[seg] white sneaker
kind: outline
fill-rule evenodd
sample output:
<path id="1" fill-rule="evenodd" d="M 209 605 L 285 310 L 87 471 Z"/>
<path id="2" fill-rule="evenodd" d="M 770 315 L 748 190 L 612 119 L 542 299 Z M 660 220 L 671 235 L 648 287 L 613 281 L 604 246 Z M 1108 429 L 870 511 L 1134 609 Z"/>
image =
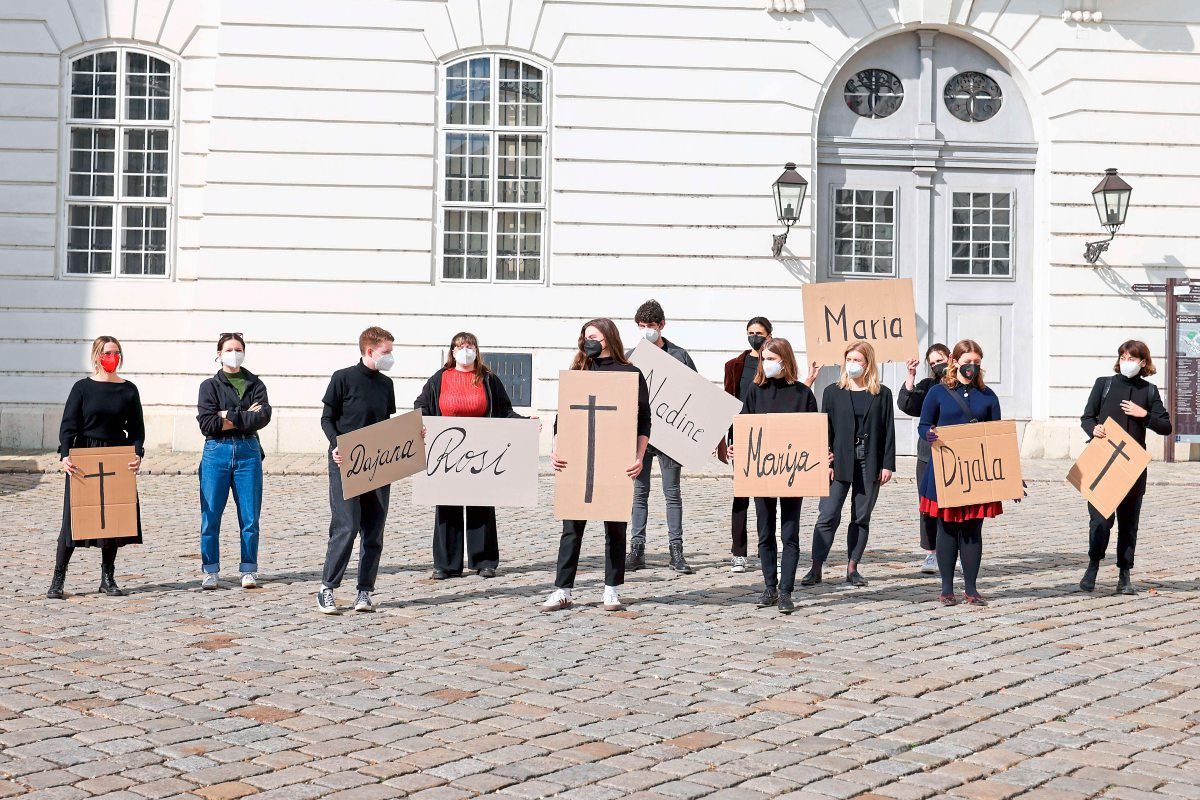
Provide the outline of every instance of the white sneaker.
<path id="1" fill-rule="evenodd" d="M 921 572 L 927 574 L 935 574 L 939 572 L 936 553 L 927 553 L 925 558 L 921 567 Z"/>
<path id="2" fill-rule="evenodd" d="M 747 561 L 746 557 L 739 556 L 735 556 L 732 561 L 731 572 L 734 573 L 743 573 L 746 571 Z"/>
<path id="3" fill-rule="evenodd" d="M 376 609 L 372 601 L 370 593 L 365 591 L 358 591 L 356 601 L 354 607 L 354 611 L 359 612 L 374 612 Z"/>
<path id="4" fill-rule="evenodd" d="M 249 572 L 242 574 L 241 581 L 241 585 L 243 589 L 249 589 L 258 588 L 258 582 L 255 573 Z"/>
<path id="5" fill-rule="evenodd" d="M 572 604 L 570 589 L 564 589 L 560 588 L 555 590 L 543 604 L 540 609 L 543 612 L 553 612 L 569 608 Z"/>
<path id="6" fill-rule="evenodd" d="M 219 588 L 219 579 L 217 573 L 205 573 L 201 586 L 206 590 L 214 590 Z"/>
<path id="7" fill-rule="evenodd" d="M 621 602 L 619 597 L 617 588 L 605 585 L 603 593 L 603 606 L 605 611 L 619 611 L 624 610 L 624 606 Z"/>

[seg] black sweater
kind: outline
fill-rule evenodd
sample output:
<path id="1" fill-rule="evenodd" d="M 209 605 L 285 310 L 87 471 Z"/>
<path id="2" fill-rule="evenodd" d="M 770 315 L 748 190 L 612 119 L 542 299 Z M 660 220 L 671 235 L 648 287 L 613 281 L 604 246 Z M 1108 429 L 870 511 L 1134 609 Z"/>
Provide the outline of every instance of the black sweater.
<path id="1" fill-rule="evenodd" d="M 208 439 L 217 439 L 254 434 L 268 425 L 273 415 L 264 382 L 249 371 L 242 368 L 241 373 L 246 382 L 244 395 L 239 397 L 223 369 L 213 377 L 205 380 L 200 386 L 197 405 L 197 420 L 201 432 Z M 227 419 L 234 425 L 234 429 L 224 430 L 220 411 L 227 412 Z M 247 410 L 256 403 L 262 404 L 261 410 L 254 412 Z"/>
<path id="2" fill-rule="evenodd" d="M 773 378 L 765 381 L 762 385 L 751 384 L 743 402 L 742 414 L 816 412 L 818 408 L 815 396 L 809 387 L 802 382 L 788 383 L 781 378 Z"/>
<path id="3" fill-rule="evenodd" d="M 487 399 L 487 411 L 483 416 L 497 418 L 525 418 L 513 410 L 511 400 L 503 383 L 495 374 L 489 371 L 482 382 Z M 424 416 L 441 416 L 440 405 L 440 393 L 444 374 L 454 368 L 446 367 L 437 371 L 426 383 L 418 397 L 414 402 L 414 408 L 421 411 Z"/>
<path id="4" fill-rule="evenodd" d="M 650 436 L 652 419 L 649 398 L 648 386 L 642 373 L 633 364 L 620 364 L 610 357 L 594 358 L 586 368 L 590 370 L 601 371 L 632 372 L 638 375 L 638 399 L 637 436 Z M 554 433 L 557 434 L 557 415 L 554 425 Z"/>
<path id="5" fill-rule="evenodd" d="M 145 427 L 138 389 L 131 381 L 105 382 L 84 378 L 73 385 L 65 405 L 59 436 L 59 456 L 66 457 L 77 440 L 88 439 L 101 441 L 113 446 L 133 445 L 138 456 L 144 456 Z"/>
<path id="6" fill-rule="evenodd" d="M 1094 427 L 1111 417 L 1133 438 L 1141 445 L 1145 446 L 1147 428 L 1163 436 L 1171 435 L 1173 429 L 1170 417 L 1162 402 L 1160 394 L 1156 386 L 1139 377 L 1131 379 L 1119 374 L 1097 378 L 1093 386 L 1081 417 L 1081 425 L 1090 442 Z M 1147 417 L 1129 418 L 1119 406 L 1122 400 L 1128 400 L 1148 411 Z"/>
<path id="7" fill-rule="evenodd" d="M 367 368 L 361 361 L 356 365 L 336 371 L 331 378 L 323 399 L 324 407 L 320 423 L 331 447 L 336 447 L 337 436 L 386 420 L 396 411 L 394 385 L 391 379 L 379 371 Z"/>
<path id="8" fill-rule="evenodd" d="M 854 479 L 856 423 L 851 391 L 832 383 L 823 391 L 822 408 L 828 419 L 830 448 L 834 455 L 834 480 L 849 482 Z M 895 471 L 895 431 L 892 393 L 888 387 L 881 386 L 878 394 L 872 396 L 861 431 L 866 437 L 865 474 L 877 481 L 880 470 Z"/>

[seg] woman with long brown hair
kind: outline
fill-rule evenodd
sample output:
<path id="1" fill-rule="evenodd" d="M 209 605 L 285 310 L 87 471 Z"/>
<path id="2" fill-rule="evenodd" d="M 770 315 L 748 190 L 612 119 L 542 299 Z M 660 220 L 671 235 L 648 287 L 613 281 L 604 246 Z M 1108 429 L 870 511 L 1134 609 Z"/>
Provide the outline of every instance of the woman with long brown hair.
<path id="1" fill-rule="evenodd" d="M 131 472 L 138 473 L 144 454 L 145 430 L 140 396 L 136 386 L 117 373 L 124 362 L 121 344 L 114 336 L 99 336 L 92 344 L 90 361 L 93 374 L 74 383 L 67 400 L 60 429 L 59 453 L 65 477 L 63 516 L 57 547 L 55 567 L 47 599 L 62 599 L 67 567 L 76 546 L 100 547 L 101 553 L 101 578 L 99 590 L 112 597 L 126 594 L 115 582 L 115 561 L 118 547 L 141 543 L 140 504 L 137 510 L 138 532 L 131 537 L 73 540 L 71 527 L 70 486 L 72 475 L 82 475 L 82 470 L 71 461 L 70 452 L 72 448 L 132 446 L 136 454 L 126 466 Z"/>
<path id="2" fill-rule="evenodd" d="M 487 365 L 480 350 L 477 337 L 469 332 L 459 332 L 452 337 L 444 365 L 428 380 L 413 406 L 425 416 L 525 418 L 513 410 L 511 400 L 503 383 Z M 499 559 L 497 525 L 494 507 L 468 506 L 436 506 L 433 541 L 433 578 L 439 580 L 462 576 L 465 532 L 467 567 L 485 579 L 495 577 Z"/>
<path id="3" fill-rule="evenodd" d="M 919 486 L 921 512 L 938 519 L 936 551 L 941 583 L 940 601 L 946 606 L 957 603 L 953 588 L 956 561 L 962 564 L 965 602 L 974 605 L 987 605 L 976 586 L 982 558 L 982 521 L 1002 514 L 1001 502 L 990 502 L 951 508 L 939 508 L 933 470 L 927 470 Z M 931 444 L 937 440 L 937 426 L 1001 420 L 1000 404 L 994 392 L 985 385 L 982 365 L 983 349 L 976 341 L 965 339 L 954 345 L 943 379 L 929 390 L 923 404 L 918 432 Z"/>
<path id="4" fill-rule="evenodd" d="M 874 348 L 866 341 L 854 341 L 846 347 L 839 380 L 824 390 L 821 410 L 827 415 L 829 446 L 832 456 L 830 493 L 819 502 L 819 514 L 812 536 L 812 566 L 801 582 L 802 587 L 822 582 L 822 567 L 829 555 L 847 496 L 851 497 L 852 517 L 847 529 L 847 557 L 846 582 L 856 586 L 866 586 L 868 581 L 857 570 L 868 541 L 870 520 L 881 487 L 889 482 L 895 469 L 894 415 L 891 390 L 880 383 Z"/>
<path id="5" fill-rule="evenodd" d="M 627 360 L 618 328 L 611 319 L 599 318 L 585 323 L 581 328 L 571 369 L 636 373 L 638 377 L 638 406 L 636 440 L 636 459 L 625 471 L 631 480 L 636 479 L 642 469 L 651 429 L 651 416 L 648 387 L 640 371 Z M 574 585 L 586 521 L 580 520 L 564 520 L 560 542 L 555 589 L 541 607 L 542 611 L 552 612 L 569 608 L 572 604 L 571 592 Z M 604 521 L 606 543 L 605 576 L 602 604 L 606 611 L 621 611 L 624 607 L 620 601 L 618 589 L 624 583 L 625 567 L 625 549 L 628 519 Z M 568 464 L 557 453 L 557 419 L 551 461 L 555 471 L 562 471 Z"/>

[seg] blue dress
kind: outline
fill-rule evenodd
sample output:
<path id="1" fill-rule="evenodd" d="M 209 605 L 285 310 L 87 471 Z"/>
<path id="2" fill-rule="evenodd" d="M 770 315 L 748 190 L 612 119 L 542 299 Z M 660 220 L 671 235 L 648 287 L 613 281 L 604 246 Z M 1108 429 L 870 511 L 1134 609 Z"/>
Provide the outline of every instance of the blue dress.
<path id="1" fill-rule="evenodd" d="M 976 422 L 997 421 L 1001 419 L 1001 410 L 997 395 L 989 388 L 979 389 L 960 384 L 953 390 L 948 389 L 944 383 L 939 382 L 930 388 L 922 405 L 918 433 L 923 441 L 932 427 L 971 423 L 973 418 L 965 415 L 952 393 L 956 393 L 965 400 Z M 953 522 L 977 518 L 997 516 L 1001 511 L 1001 503 L 987 503 L 950 509 L 937 509 L 934 469 L 927 469 L 919 486 L 921 512 Z"/>

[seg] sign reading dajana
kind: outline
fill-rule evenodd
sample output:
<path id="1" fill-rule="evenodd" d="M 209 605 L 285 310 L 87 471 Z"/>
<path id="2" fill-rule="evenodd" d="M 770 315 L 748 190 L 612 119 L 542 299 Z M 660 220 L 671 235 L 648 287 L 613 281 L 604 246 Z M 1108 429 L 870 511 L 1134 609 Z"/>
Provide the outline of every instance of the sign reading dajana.
<path id="1" fill-rule="evenodd" d="M 1022 498 L 1024 494 L 1015 421 L 997 421 L 937 427 L 938 440 L 933 445 L 932 461 L 939 507 L 948 508 Z"/>
<path id="2" fill-rule="evenodd" d="M 425 468 L 414 476 L 412 487 L 413 504 L 462 506 L 467 499 L 472 506 L 533 507 L 537 504 L 538 451 L 538 421 L 512 418 L 462 418 L 436 416 L 425 418 L 426 438 Z"/>
<path id="3" fill-rule="evenodd" d="M 342 459 L 341 474 L 344 499 L 349 499 L 384 486 L 414 474 L 425 468 L 425 450 L 421 442 L 422 416 L 420 411 L 412 411 L 337 437 L 337 446 Z"/>
<path id="4" fill-rule="evenodd" d="M 823 497 L 829 494 L 828 441 L 827 415 L 823 413 L 740 414 L 734 418 L 734 495 L 738 497 Z"/>
<path id="5" fill-rule="evenodd" d="M 81 475 L 70 475 L 70 490 L 71 537 L 75 540 L 130 537 L 137 535 L 137 497 L 136 474 L 127 467 L 135 457 L 135 450 L 131 445 L 118 447 L 72 448 L 69 454 L 72 461 L 82 471 Z"/>
<path id="6" fill-rule="evenodd" d="M 1105 438 L 1092 438 L 1068 473 L 1067 479 L 1093 507 L 1105 517 L 1110 517 L 1147 467 L 1152 458 L 1113 418 L 1104 420 Z"/>
<path id="7" fill-rule="evenodd" d="M 711 462 L 712 454 L 718 443 L 728 430 L 731 421 L 741 408 L 741 402 L 650 342 L 643 340 L 632 353 L 631 362 L 641 370 L 648 384 L 652 417 L 651 445 L 688 468 L 700 468 Z"/>
<path id="8" fill-rule="evenodd" d="M 555 474 L 555 517 L 564 520 L 627 521 L 632 507 L 633 483 L 625 472 L 637 458 L 638 375 L 631 372 L 609 372 L 569 370 L 560 372 L 556 447 L 558 456 L 567 463 L 566 468 Z"/>
<path id="9" fill-rule="evenodd" d="M 807 362 L 815 361 L 822 365 L 841 365 L 846 345 L 862 339 L 873 345 L 878 362 L 904 361 L 917 356 L 919 347 L 917 336 L 912 281 L 908 279 L 863 280 L 806 284 L 802 288 L 802 294 Z"/>

